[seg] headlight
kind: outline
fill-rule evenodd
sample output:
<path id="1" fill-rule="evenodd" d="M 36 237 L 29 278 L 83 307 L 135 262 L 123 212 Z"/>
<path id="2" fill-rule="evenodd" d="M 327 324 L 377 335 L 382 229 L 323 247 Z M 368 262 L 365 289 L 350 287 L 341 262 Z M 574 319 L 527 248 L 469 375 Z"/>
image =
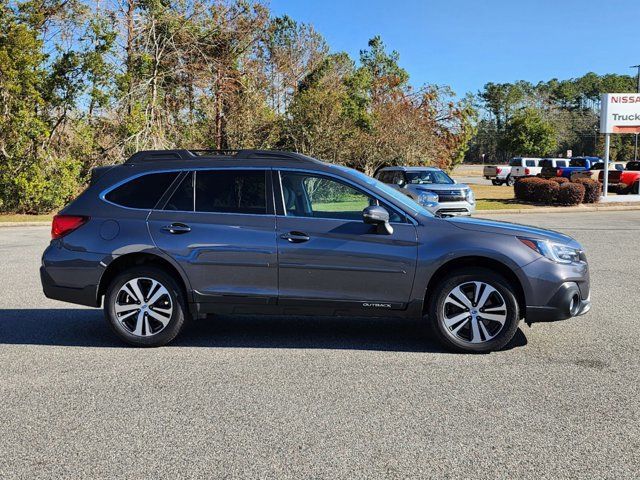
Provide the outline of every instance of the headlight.
<path id="1" fill-rule="evenodd" d="M 432 192 L 424 192 L 419 194 L 418 199 L 418 203 L 422 204 L 423 205 L 432 205 L 437 203 L 439 199 L 438 195 Z"/>
<path id="2" fill-rule="evenodd" d="M 567 264 L 576 263 L 580 261 L 580 250 L 561 244 L 548 241 L 535 240 L 518 237 L 521 242 L 528 247 L 549 259 L 558 263 Z"/>
<path id="3" fill-rule="evenodd" d="M 466 193 L 466 198 L 469 203 L 474 203 L 475 201 L 475 196 L 472 190 L 470 188 Z"/>

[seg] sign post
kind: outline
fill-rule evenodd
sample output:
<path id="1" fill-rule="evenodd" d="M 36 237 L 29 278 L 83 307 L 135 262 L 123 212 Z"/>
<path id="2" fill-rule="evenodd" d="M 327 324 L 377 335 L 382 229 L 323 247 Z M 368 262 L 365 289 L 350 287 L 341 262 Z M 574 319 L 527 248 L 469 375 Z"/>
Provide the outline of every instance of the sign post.
<path id="1" fill-rule="evenodd" d="M 610 134 L 640 133 L 640 93 L 622 93 L 620 94 L 603 94 L 601 98 L 600 133 L 605 134 L 605 162 L 603 176 L 603 196 L 607 197 L 608 191 L 608 173 L 610 154 Z"/>

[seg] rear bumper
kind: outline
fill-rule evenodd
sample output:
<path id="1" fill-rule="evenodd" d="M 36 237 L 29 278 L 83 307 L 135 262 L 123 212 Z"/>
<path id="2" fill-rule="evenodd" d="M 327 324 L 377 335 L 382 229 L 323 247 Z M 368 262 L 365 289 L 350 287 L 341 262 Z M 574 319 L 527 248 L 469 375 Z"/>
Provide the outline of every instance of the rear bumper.
<path id="1" fill-rule="evenodd" d="M 550 322 L 562 320 L 586 314 L 591 309 L 591 302 L 588 296 L 585 300 L 581 295 L 581 291 L 578 285 L 574 282 L 565 282 L 560 286 L 546 306 L 526 306 L 525 323 Z"/>
<path id="2" fill-rule="evenodd" d="M 43 266 L 40 270 L 41 281 L 44 294 L 48 298 L 65 302 L 95 307 L 99 307 L 96 293 L 97 285 L 91 285 L 79 288 L 63 287 L 56 285 Z"/>
<path id="3" fill-rule="evenodd" d="M 46 297 L 51 299 L 88 306 L 97 307 L 101 306 L 97 294 L 100 278 L 105 269 L 102 262 L 104 255 L 87 252 L 78 252 L 66 249 L 55 241 L 43 253 L 40 275 L 43 291 Z"/>

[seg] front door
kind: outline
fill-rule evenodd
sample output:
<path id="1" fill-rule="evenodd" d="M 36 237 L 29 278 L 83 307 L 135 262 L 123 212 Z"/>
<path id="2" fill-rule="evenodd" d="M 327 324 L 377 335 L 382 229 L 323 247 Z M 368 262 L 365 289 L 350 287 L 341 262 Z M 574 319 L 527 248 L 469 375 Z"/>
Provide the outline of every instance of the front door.
<path id="1" fill-rule="evenodd" d="M 191 283 L 196 301 L 202 303 L 205 310 L 207 303 L 252 303 L 275 304 L 277 297 L 277 255 L 275 235 L 275 221 L 269 175 L 263 170 L 220 169 L 216 170 L 201 170 L 189 173 L 161 209 L 152 211 L 147 221 L 153 239 L 158 247 L 178 261 L 185 271 Z"/>
<path id="2" fill-rule="evenodd" d="M 415 273 L 417 254 L 416 227 L 389 207 L 384 205 L 390 213 L 393 230 L 392 235 L 378 234 L 374 226 L 365 224 L 362 219 L 362 209 L 381 202 L 357 187 L 330 176 L 293 171 L 280 171 L 281 188 L 275 190 L 281 192 L 282 215 L 278 215 L 276 221 L 279 265 L 279 305 L 311 305 L 319 307 L 357 309 L 404 309 L 408 303 Z"/>

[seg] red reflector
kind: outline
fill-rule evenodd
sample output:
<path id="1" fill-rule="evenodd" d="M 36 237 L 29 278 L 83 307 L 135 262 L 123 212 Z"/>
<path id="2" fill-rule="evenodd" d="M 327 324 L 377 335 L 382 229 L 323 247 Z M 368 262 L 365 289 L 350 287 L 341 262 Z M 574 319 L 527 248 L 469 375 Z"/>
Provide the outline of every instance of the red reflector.
<path id="1" fill-rule="evenodd" d="M 556 176 L 560 177 L 563 176 L 563 171 L 562 169 L 558 169 L 556 173 Z"/>
<path id="2" fill-rule="evenodd" d="M 530 174 L 530 170 L 529 168 L 525 168 L 525 175 L 529 175 Z"/>
<path id="3" fill-rule="evenodd" d="M 55 215 L 52 222 L 51 235 L 52 239 L 60 238 L 75 230 L 88 221 L 89 217 L 84 216 L 62 215 Z"/>
<path id="4" fill-rule="evenodd" d="M 499 173 L 497 174 L 501 173 L 502 169 L 501 168 L 497 168 L 496 171 L 496 173 Z"/>
<path id="5" fill-rule="evenodd" d="M 518 237 L 518 238 L 523 244 L 527 246 L 533 250 L 537 252 L 539 252 L 538 246 L 537 245 L 534 241 L 524 238 Z"/>

